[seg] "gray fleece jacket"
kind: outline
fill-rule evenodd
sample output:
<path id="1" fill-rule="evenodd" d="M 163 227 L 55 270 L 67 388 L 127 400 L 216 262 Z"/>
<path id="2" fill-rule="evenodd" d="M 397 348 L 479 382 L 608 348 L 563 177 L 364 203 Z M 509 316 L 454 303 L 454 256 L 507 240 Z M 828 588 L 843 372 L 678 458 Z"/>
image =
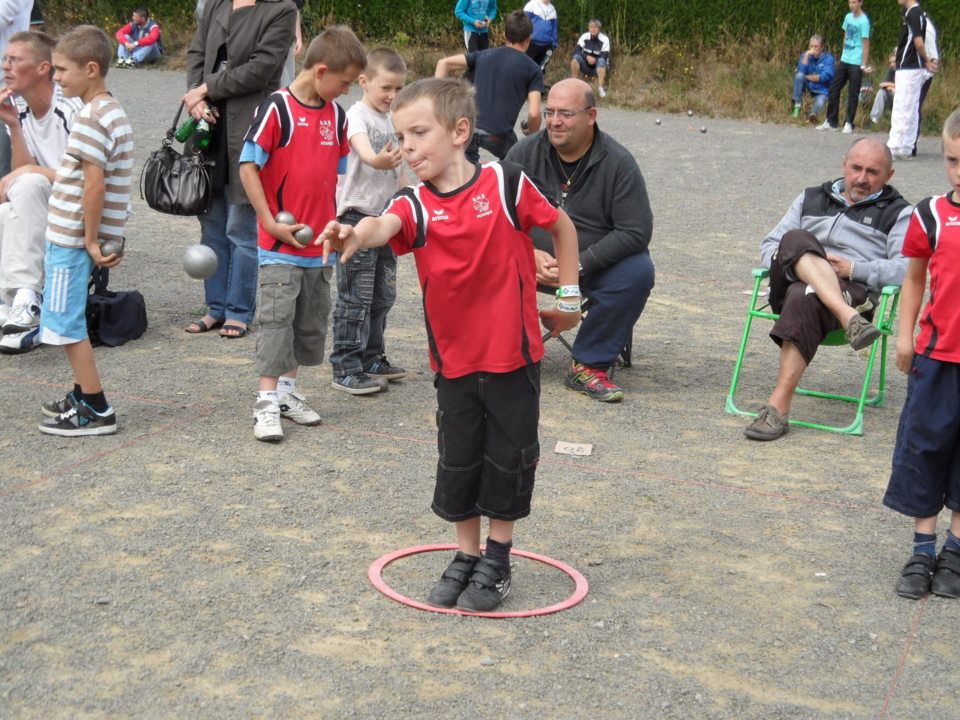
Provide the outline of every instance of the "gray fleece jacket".
<path id="1" fill-rule="evenodd" d="M 833 188 L 835 181 L 828 181 L 819 186 L 808 188 L 797 197 L 779 223 L 761 242 L 760 250 L 762 265 L 768 269 L 784 234 L 790 230 L 801 229 L 811 232 L 827 252 L 855 261 L 854 280 L 879 292 L 885 285 L 900 285 L 908 262 L 901 251 L 913 208 L 892 185 L 885 186 L 878 197 L 848 206 Z"/>
<path id="2" fill-rule="evenodd" d="M 635 159 L 622 145 L 596 127 L 595 140 L 586 165 L 575 172 L 571 190 L 562 205 L 577 229 L 582 270 L 585 274 L 614 265 L 626 257 L 648 251 L 653 225 L 653 217 L 642 174 Z M 563 180 L 558 165 L 558 159 L 545 130 L 523 139 L 510 150 L 506 159 L 518 164 L 546 195 L 557 202 L 562 198 L 561 184 Z M 536 248 L 553 253 L 551 235 L 538 228 L 530 234 Z"/>

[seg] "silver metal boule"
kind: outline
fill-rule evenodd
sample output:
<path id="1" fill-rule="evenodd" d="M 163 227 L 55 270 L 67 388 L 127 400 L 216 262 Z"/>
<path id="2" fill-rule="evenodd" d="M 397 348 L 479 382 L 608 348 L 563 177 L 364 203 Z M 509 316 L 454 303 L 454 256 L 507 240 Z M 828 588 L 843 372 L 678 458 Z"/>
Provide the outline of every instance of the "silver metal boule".
<path id="1" fill-rule="evenodd" d="M 308 225 L 304 225 L 304 227 L 294 233 L 294 237 L 301 245 L 306 245 L 312 242 L 315 236 L 313 229 Z"/>
<path id="2" fill-rule="evenodd" d="M 289 225 L 296 224 L 296 220 L 294 214 L 286 210 L 282 210 L 276 214 L 274 218 L 276 222 Z"/>
<path id="3" fill-rule="evenodd" d="M 201 244 L 196 244 L 188 247 L 183 256 L 182 265 L 186 274 L 192 278 L 204 280 L 210 278 L 216 272 L 218 261 L 216 254 L 213 249 L 208 246 Z"/>
<path id="4" fill-rule="evenodd" d="M 124 253 L 124 243 L 121 241 L 113 239 L 106 239 L 100 245 L 100 251 L 103 257 L 107 257 L 115 254 L 119 257 L 122 257 Z"/>

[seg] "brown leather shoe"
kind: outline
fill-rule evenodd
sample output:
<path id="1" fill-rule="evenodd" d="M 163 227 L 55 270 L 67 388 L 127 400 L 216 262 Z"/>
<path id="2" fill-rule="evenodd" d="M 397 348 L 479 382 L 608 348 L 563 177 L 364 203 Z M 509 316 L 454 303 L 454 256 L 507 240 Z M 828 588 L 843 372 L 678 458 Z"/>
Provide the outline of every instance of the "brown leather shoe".
<path id="1" fill-rule="evenodd" d="M 766 405 L 750 425 L 744 429 L 744 435 L 751 439 L 765 441 L 775 440 L 786 434 L 789 429 L 788 415 L 781 416 L 775 407 Z"/>

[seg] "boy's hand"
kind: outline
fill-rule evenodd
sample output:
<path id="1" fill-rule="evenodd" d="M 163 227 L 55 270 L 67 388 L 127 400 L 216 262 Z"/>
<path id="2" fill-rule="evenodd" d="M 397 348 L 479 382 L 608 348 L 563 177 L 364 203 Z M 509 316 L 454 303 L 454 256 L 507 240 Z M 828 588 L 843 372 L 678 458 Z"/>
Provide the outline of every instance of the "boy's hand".
<path id="1" fill-rule="evenodd" d="M 393 142 L 389 140 L 386 145 L 374 158 L 370 165 L 375 168 L 382 170 L 391 170 L 396 168 L 402 163 L 402 155 L 399 147 L 393 148 Z"/>
<path id="2" fill-rule="evenodd" d="M 914 355 L 914 345 L 912 337 L 904 336 L 898 336 L 896 344 L 896 365 L 898 369 L 905 373 L 909 373 L 911 368 L 912 362 Z"/>
<path id="3" fill-rule="evenodd" d="M 105 256 L 101 253 L 99 242 L 94 242 L 85 244 L 85 248 L 97 266 L 109 268 L 117 266 L 121 262 L 122 257 L 116 254 Z"/>
<path id="4" fill-rule="evenodd" d="M 351 258 L 359 247 L 359 241 L 352 226 L 334 221 L 330 221 L 314 242 L 314 245 L 323 245 L 323 261 L 326 265 L 330 253 L 336 250 L 340 255 L 339 259 L 342 264 Z"/>
<path id="5" fill-rule="evenodd" d="M 294 247 L 298 249 L 305 249 L 307 245 L 298 242 L 293 234 L 306 226 L 302 223 L 290 224 L 280 223 L 273 219 L 271 219 L 264 223 L 264 229 L 273 237 L 283 243 Z"/>
<path id="6" fill-rule="evenodd" d="M 551 331 L 551 337 L 557 337 L 562 332 L 572 329 L 578 325 L 581 319 L 581 312 L 564 312 L 555 307 L 542 310 L 539 313 L 541 321 L 545 328 Z"/>

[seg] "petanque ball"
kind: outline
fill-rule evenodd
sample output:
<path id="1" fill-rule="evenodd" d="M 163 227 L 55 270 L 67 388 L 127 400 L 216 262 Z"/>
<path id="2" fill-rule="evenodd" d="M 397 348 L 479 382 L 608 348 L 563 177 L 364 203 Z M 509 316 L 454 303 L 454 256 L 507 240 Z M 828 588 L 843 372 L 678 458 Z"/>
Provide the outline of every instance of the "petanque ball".
<path id="1" fill-rule="evenodd" d="M 312 228 L 308 225 L 304 225 L 304 227 L 294 233 L 294 237 L 301 245 L 307 245 L 313 241 L 315 234 Z"/>
<path id="2" fill-rule="evenodd" d="M 660 118 L 657 118 L 655 121 L 658 126 L 661 125 L 662 121 Z"/>
<path id="3" fill-rule="evenodd" d="M 217 257 L 213 249 L 208 246 L 201 244 L 196 244 L 187 248 L 184 254 L 182 263 L 185 273 L 192 278 L 204 280 L 211 277 L 216 271 L 218 263 Z"/>
<path id="4" fill-rule="evenodd" d="M 688 109 L 687 113 L 689 117 L 694 115 L 694 111 L 692 109 Z"/>
<path id="5" fill-rule="evenodd" d="M 705 134 L 707 132 L 707 128 L 704 126 L 703 125 L 700 129 L 700 132 Z"/>
<path id="6" fill-rule="evenodd" d="M 296 220 L 294 215 L 288 211 L 282 210 L 275 215 L 275 221 L 279 223 L 291 225 L 296 224 Z"/>
<path id="7" fill-rule="evenodd" d="M 124 243 L 121 241 L 113 239 L 106 239 L 100 245 L 100 251 L 103 256 L 106 257 L 116 254 L 118 257 L 122 257 L 124 253 Z"/>

